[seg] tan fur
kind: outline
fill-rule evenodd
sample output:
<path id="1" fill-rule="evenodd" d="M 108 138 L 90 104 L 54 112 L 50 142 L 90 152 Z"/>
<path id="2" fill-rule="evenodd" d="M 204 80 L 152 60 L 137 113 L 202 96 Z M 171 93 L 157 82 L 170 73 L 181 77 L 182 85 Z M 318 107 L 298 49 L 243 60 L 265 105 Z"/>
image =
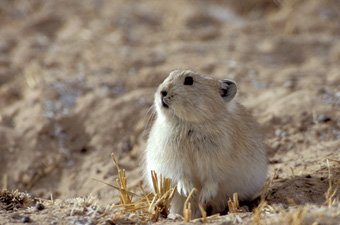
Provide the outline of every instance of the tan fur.
<path id="1" fill-rule="evenodd" d="M 155 94 L 155 104 L 157 117 L 150 133 L 146 149 L 146 173 L 148 184 L 152 186 L 150 171 L 154 170 L 159 174 L 171 178 L 174 184 L 178 184 L 178 192 L 175 196 L 171 208 L 171 214 L 182 214 L 183 206 L 186 197 L 194 186 L 198 191 L 192 201 L 193 217 L 199 217 L 200 213 L 196 203 L 200 202 L 206 207 L 212 207 L 214 213 L 221 212 L 226 208 L 228 199 L 232 197 L 233 192 L 237 192 L 240 200 L 250 200 L 261 191 L 267 175 L 267 156 L 262 134 L 257 123 L 242 105 L 238 103 L 234 96 L 236 92 L 236 84 L 233 96 L 222 99 L 221 94 L 221 88 L 224 84 L 228 88 L 228 84 L 206 77 L 201 76 L 191 71 L 173 71 L 159 87 Z M 184 85 L 184 78 L 190 75 L 194 81 L 192 85 Z M 163 100 L 168 107 L 162 105 L 162 91 L 167 93 Z"/>

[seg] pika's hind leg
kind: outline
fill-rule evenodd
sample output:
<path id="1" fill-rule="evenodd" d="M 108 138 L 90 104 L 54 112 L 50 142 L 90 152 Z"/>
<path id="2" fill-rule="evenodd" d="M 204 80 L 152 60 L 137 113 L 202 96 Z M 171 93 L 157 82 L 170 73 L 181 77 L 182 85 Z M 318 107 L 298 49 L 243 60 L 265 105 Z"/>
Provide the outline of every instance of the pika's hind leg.
<path id="1" fill-rule="evenodd" d="M 174 197 L 171 203 L 170 212 L 169 218 L 175 218 L 176 216 L 176 214 L 183 215 L 183 211 L 184 205 L 186 198 L 182 196 L 181 196 L 177 193 L 175 193 Z"/>
<path id="2" fill-rule="evenodd" d="M 218 188 L 219 188 L 217 183 L 215 182 L 207 182 L 202 188 L 200 192 L 199 199 L 202 204 L 205 204 L 215 198 L 218 192 Z"/>
<path id="3" fill-rule="evenodd" d="M 177 193 L 175 193 L 174 197 L 171 203 L 170 213 L 169 217 L 171 218 L 175 218 L 177 214 L 184 216 L 183 215 L 184 204 L 186 200 L 186 197 L 182 196 Z M 190 200 L 191 206 L 191 219 L 193 219 L 201 217 L 201 213 L 198 206 L 198 198 L 192 196 Z"/>

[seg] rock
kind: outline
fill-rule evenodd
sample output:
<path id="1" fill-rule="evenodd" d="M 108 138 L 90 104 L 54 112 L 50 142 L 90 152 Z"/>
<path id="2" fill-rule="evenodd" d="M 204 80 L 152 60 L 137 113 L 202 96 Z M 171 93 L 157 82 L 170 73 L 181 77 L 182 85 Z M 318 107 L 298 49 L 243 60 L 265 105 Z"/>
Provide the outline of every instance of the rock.
<path id="1" fill-rule="evenodd" d="M 38 202 L 35 207 L 37 208 L 35 209 L 41 210 L 45 209 L 45 206 L 40 202 Z"/>
<path id="2" fill-rule="evenodd" d="M 331 119 L 328 115 L 324 114 L 322 115 L 320 115 L 317 120 L 318 120 L 318 122 L 322 123 L 330 121 Z"/>
<path id="3" fill-rule="evenodd" d="M 287 137 L 291 135 L 287 132 L 285 131 L 284 131 L 281 133 L 281 137 Z"/>
<path id="4" fill-rule="evenodd" d="M 280 129 L 276 129 L 278 130 L 275 130 L 275 135 L 278 137 L 287 137 L 291 135 L 287 132 Z"/>
<path id="5" fill-rule="evenodd" d="M 23 222 L 21 223 L 30 223 L 31 222 L 31 218 L 28 216 L 24 216 L 21 221 Z"/>
<path id="6" fill-rule="evenodd" d="M 21 219 L 22 217 L 19 213 L 15 212 L 17 213 L 13 213 L 11 216 L 12 219 Z"/>

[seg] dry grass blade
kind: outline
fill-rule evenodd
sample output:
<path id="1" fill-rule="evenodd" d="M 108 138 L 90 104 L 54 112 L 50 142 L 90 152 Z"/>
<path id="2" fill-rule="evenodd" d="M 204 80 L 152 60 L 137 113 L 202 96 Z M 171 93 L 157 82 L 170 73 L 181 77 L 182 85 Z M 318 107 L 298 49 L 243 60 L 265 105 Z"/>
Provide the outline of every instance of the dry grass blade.
<path id="1" fill-rule="evenodd" d="M 122 212 L 119 212 L 115 214 L 112 218 L 113 223 L 115 223 L 117 219 L 121 216 Z"/>
<path id="2" fill-rule="evenodd" d="M 229 213 L 239 213 L 243 212 L 242 208 L 241 210 L 240 207 L 238 199 L 238 195 L 239 194 L 235 193 L 233 195 L 233 201 L 230 199 L 229 198 L 228 205 Z"/>
<path id="3" fill-rule="evenodd" d="M 146 200 L 149 206 L 150 206 L 151 202 L 150 204 L 149 198 L 145 191 L 140 182 L 138 182 L 138 184 L 143 193 Z"/>
<path id="4" fill-rule="evenodd" d="M 297 205 L 295 201 L 293 201 L 295 200 L 289 197 L 286 198 L 288 203 L 295 206 Z"/>
<path id="5" fill-rule="evenodd" d="M 4 173 L 2 181 L 3 185 L 2 186 L 2 190 L 7 190 L 8 176 L 9 175 L 5 174 Z"/>
<path id="6" fill-rule="evenodd" d="M 215 219 L 220 219 L 220 214 L 218 214 L 220 213 L 216 214 L 206 217 L 206 223 L 208 221 L 217 220 Z M 194 223 L 198 222 L 205 222 L 203 219 L 204 218 L 199 218 L 189 221 Z"/>
<path id="7" fill-rule="evenodd" d="M 114 154 L 112 153 L 111 155 L 114 162 L 117 168 L 119 177 L 116 181 L 118 185 L 119 188 L 120 186 L 121 195 L 118 196 L 123 204 L 128 204 L 132 202 L 132 196 L 129 195 L 129 191 L 127 189 L 127 179 L 126 174 L 124 168 L 122 172 L 122 170 L 120 170 L 118 163 Z M 128 205 L 127 207 L 129 207 Z"/>
<path id="8" fill-rule="evenodd" d="M 325 196 L 326 200 L 324 204 L 328 205 L 329 207 L 335 204 L 337 199 L 335 197 L 337 192 L 337 188 L 334 189 L 334 191 L 332 186 L 330 186 L 325 194 Z M 339 181 L 338 184 L 337 186 L 339 186 Z"/>
<path id="9" fill-rule="evenodd" d="M 94 178 L 91 178 L 94 180 L 105 184 L 109 186 L 122 192 L 125 192 L 131 195 L 137 196 L 138 197 L 143 198 L 143 196 L 137 194 L 127 190 L 125 190 L 117 186 L 110 184 Z"/>
<path id="10" fill-rule="evenodd" d="M 207 214 L 202 205 L 199 203 L 198 205 L 201 212 L 202 217 L 202 221 L 203 223 L 207 222 Z"/>
<path id="11" fill-rule="evenodd" d="M 254 213 L 254 223 L 260 225 L 264 224 L 261 221 L 261 213 L 264 207 L 267 206 L 267 202 L 263 201 L 262 200 L 258 207 L 255 208 Z"/>
<path id="12" fill-rule="evenodd" d="M 273 185 L 274 180 L 277 175 L 277 173 L 279 169 L 276 169 L 274 172 L 274 173 L 271 179 L 270 179 L 265 183 L 263 189 L 262 187 L 261 197 L 261 201 L 264 201 L 268 195 L 269 193 L 269 188 L 272 183 Z"/>
<path id="13" fill-rule="evenodd" d="M 327 160 L 335 162 L 340 163 L 340 160 L 333 159 L 329 158 L 327 158 Z"/>
<path id="14" fill-rule="evenodd" d="M 24 68 L 24 78 L 26 83 L 29 88 L 36 88 L 40 84 L 43 82 L 43 77 L 42 70 L 41 66 L 37 63 L 30 63 L 29 65 Z"/>
<path id="15" fill-rule="evenodd" d="M 297 212 L 292 215 L 292 216 L 287 218 L 287 223 L 290 224 L 295 225 L 299 225 L 304 224 L 303 222 L 303 218 L 304 214 L 308 211 L 309 207 L 307 204 L 305 207 L 298 207 L 298 208 Z"/>
<path id="16" fill-rule="evenodd" d="M 185 207 L 183 210 L 184 221 L 186 222 L 190 222 L 191 218 L 191 203 L 189 202 Z"/>
<path id="17" fill-rule="evenodd" d="M 294 169 L 291 167 L 289 167 L 292 175 L 292 178 L 296 178 L 295 177 Z"/>
<path id="18" fill-rule="evenodd" d="M 151 171 L 151 173 L 153 184 L 154 189 L 156 196 L 157 194 L 159 198 L 160 195 L 158 185 L 158 179 L 157 175 L 155 171 Z"/>
<path id="19" fill-rule="evenodd" d="M 197 191 L 197 189 L 193 188 L 187 198 L 184 204 L 183 214 L 185 222 L 190 222 L 191 218 L 191 203 L 189 201 L 193 193 Z"/>
<path id="20" fill-rule="evenodd" d="M 156 208 L 154 211 L 154 213 L 153 213 L 151 218 L 149 219 L 153 222 L 155 222 L 159 219 L 160 213 L 160 208 Z"/>

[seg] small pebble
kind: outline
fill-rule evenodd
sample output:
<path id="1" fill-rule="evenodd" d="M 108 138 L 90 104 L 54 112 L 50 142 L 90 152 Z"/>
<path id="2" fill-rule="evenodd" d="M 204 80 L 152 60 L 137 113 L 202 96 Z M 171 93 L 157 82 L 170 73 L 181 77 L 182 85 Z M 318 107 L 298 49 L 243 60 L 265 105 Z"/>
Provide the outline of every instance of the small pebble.
<path id="1" fill-rule="evenodd" d="M 11 218 L 16 219 L 20 219 L 23 217 L 18 213 L 13 213 L 11 216 Z"/>
<path id="2" fill-rule="evenodd" d="M 283 85 L 283 87 L 288 88 L 294 88 L 295 84 L 293 81 L 286 81 Z"/>
<path id="3" fill-rule="evenodd" d="M 102 171 L 98 168 L 95 169 L 96 174 L 100 174 Z"/>
<path id="4" fill-rule="evenodd" d="M 276 131 L 275 129 L 275 134 L 277 137 L 281 136 L 282 130 L 278 129 Z"/>
<path id="5" fill-rule="evenodd" d="M 281 134 L 281 137 L 287 137 L 291 135 L 287 132 L 283 131 Z"/>
<path id="6" fill-rule="evenodd" d="M 111 220 L 106 220 L 104 224 L 105 225 L 111 225 L 116 224 Z"/>
<path id="7" fill-rule="evenodd" d="M 323 94 L 327 93 L 327 90 L 324 88 L 319 88 L 318 91 L 318 93 Z"/>
<path id="8" fill-rule="evenodd" d="M 130 151 L 132 148 L 131 144 L 129 143 L 124 143 L 122 147 L 122 150 L 126 152 Z"/>
<path id="9" fill-rule="evenodd" d="M 325 115 L 320 115 L 318 118 L 318 122 L 326 122 L 331 120 L 331 118 L 327 115 L 323 114 Z"/>
<path id="10" fill-rule="evenodd" d="M 25 223 L 30 223 L 31 222 L 31 218 L 27 216 L 25 216 L 22 218 L 22 222 Z"/>
<path id="11" fill-rule="evenodd" d="M 270 165 L 271 164 L 275 164 L 282 163 L 282 160 L 276 159 L 272 159 L 274 160 L 269 160 Z"/>
<path id="12" fill-rule="evenodd" d="M 278 137 L 287 137 L 291 135 L 287 132 L 280 129 L 278 129 L 275 131 L 275 135 Z"/>
<path id="13" fill-rule="evenodd" d="M 40 202 L 38 202 L 35 207 L 37 208 L 35 209 L 41 210 L 45 209 L 45 206 Z"/>
<path id="14" fill-rule="evenodd" d="M 294 167 L 300 166 L 302 164 L 299 162 L 295 162 L 293 163 Z"/>
<path id="15" fill-rule="evenodd" d="M 242 218 L 238 215 L 236 215 L 236 219 L 237 223 L 243 223 L 243 222 Z M 249 208 L 248 211 L 249 213 Z"/>
<path id="16" fill-rule="evenodd" d="M 84 147 L 80 149 L 80 153 L 84 153 L 83 154 L 87 153 L 88 149 L 85 147 Z"/>

